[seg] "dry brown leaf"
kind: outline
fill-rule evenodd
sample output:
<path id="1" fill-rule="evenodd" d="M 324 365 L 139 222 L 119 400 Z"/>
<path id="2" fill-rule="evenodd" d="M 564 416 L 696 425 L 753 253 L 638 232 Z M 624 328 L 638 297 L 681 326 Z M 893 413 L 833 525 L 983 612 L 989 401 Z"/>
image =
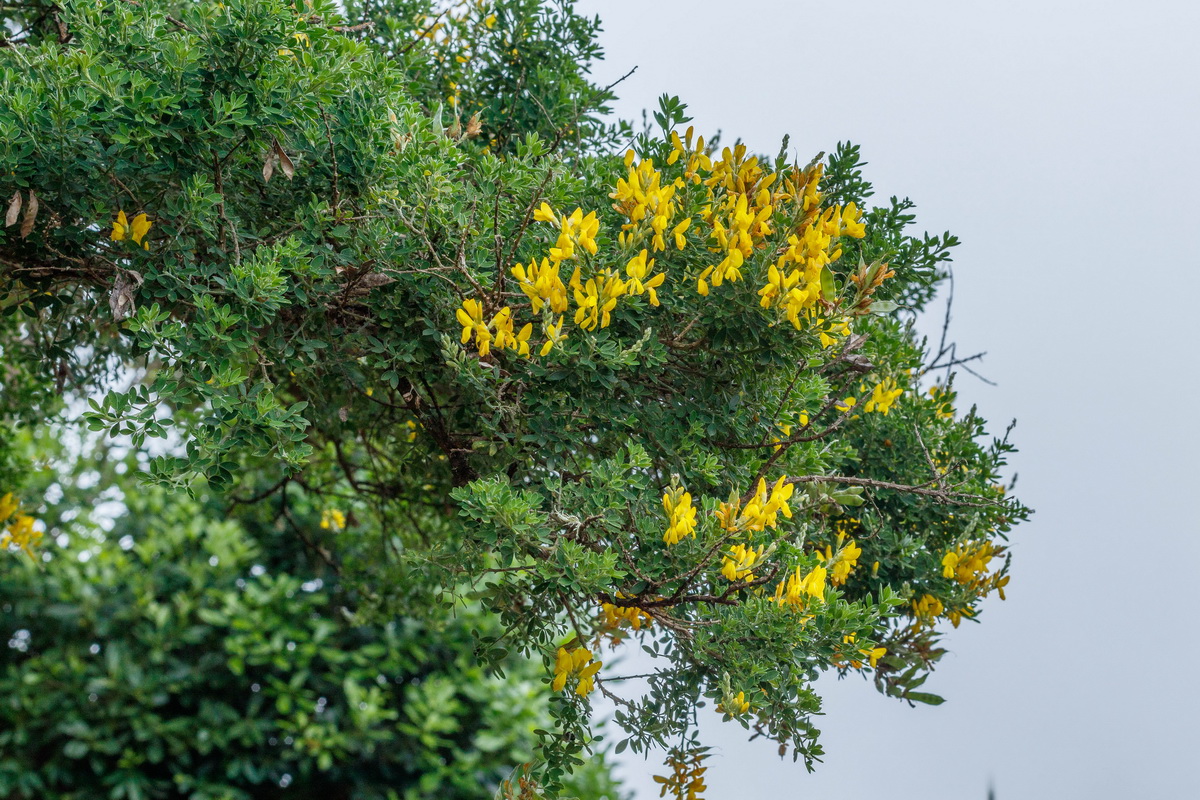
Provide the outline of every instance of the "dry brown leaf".
<path id="1" fill-rule="evenodd" d="M 15 224 L 18 220 L 22 204 L 22 198 L 19 190 L 13 195 L 8 207 L 5 219 L 5 227 L 9 227 Z"/>
<path id="2" fill-rule="evenodd" d="M 279 144 L 276 139 L 274 142 L 274 152 L 278 159 L 281 168 L 286 177 L 291 180 L 295 173 L 295 169 L 294 164 Z"/>
<path id="3" fill-rule="evenodd" d="M 32 232 L 39 208 L 39 202 L 34 192 L 31 189 L 28 193 L 29 197 L 25 207 L 25 211 L 20 230 L 20 236 L 23 240 Z"/>
<path id="4" fill-rule="evenodd" d="M 262 173 L 265 182 L 269 183 L 270 180 L 274 173 L 274 163 L 276 159 L 276 155 L 273 149 L 267 152 L 267 154 L 263 164 Z"/>

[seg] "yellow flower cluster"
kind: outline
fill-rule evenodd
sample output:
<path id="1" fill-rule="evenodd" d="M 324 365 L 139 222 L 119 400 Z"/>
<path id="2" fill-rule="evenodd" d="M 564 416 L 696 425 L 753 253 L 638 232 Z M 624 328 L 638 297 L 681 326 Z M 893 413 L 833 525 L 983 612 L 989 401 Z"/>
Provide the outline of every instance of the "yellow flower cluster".
<path id="1" fill-rule="evenodd" d="M 621 606 L 606 602 L 601 604 L 601 620 L 602 632 L 610 634 L 628 626 L 634 630 L 641 630 L 643 626 L 650 626 L 652 622 L 652 617 L 640 608 L 633 606 Z M 617 591 L 616 599 L 627 599 L 628 595 Z"/>
<path id="2" fill-rule="evenodd" d="M 862 552 L 861 548 L 852 540 L 844 544 L 845 534 L 839 534 L 837 551 L 835 552 L 832 546 L 826 546 L 824 553 L 830 574 L 830 582 L 836 586 L 843 585 L 855 567 Z"/>
<path id="3" fill-rule="evenodd" d="M 676 183 L 677 187 L 682 182 L 697 184 L 702 183 L 701 172 L 712 172 L 713 164 L 706 151 L 704 136 L 698 137 L 693 146 L 694 126 L 689 126 L 682 140 L 676 131 L 672 130 L 670 134 L 672 149 L 667 159 L 667 165 L 673 165 L 685 157 L 683 179 Z"/>
<path id="4" fill-rule="evenodd" d="M 322 529 L 330 530 L 337 532 L 345 529 L 346 525 L 346 518 L 343 512 L 337 509 L 325 509 L 322 513 L 320 525 Z"/>
<path id="5" fill-rule="evenodd" d="M 779 174 L 766 172 L 755 157 L 746 158 L 746 146 L 738 143 L 733 149 L 724 148 L 721 160 L 712 164 L 710 176 L 703 182 L 709 189 L 710 202 L 701 212 L 701 218 L 711 226 L 709 251 L 722 256 L 721 261 L 706 268 L 697 279 L 697 291 L 702 295 L 709 294 L 709 284 L 719 288 L 725 281 L 734 282 L 741 279 L 741 266 L 774 230 L 770 222 L 774 209 L 771 187 L 777 180 Z M 716 189 L 724 190 L 724 197 L 717 200 Z"/>
<path id="6" fill-rule="evenodd" d="M 986 541 L 982 543 L 968 543 L 946 553 L 942 560 L 944 577 L 953 579 L 961 584 L 969 584 L 975 582 L 978 576 L 987 572 L 991 560 L 997 554 L 996 549 L 991 542 Z"/>
<path id="7" fill-rule="evenodd" d="M 755 494 L 743 509 L 737 496 L 731 497 L 730 501 L 721 503 L 716 515 L 724 529 L 731 532 L 758 531 L 776 527 L 779 513 L 789 519 L 793 516 L 788 502 L 795 491 L 794 484 L 788 483 L 786 476 L 781 476 L 769 490 L 765 480 L 760 478 Z"/>
<path id="8" fill-rule="evenodd" d="M 19 503 L 11 493 L 6 493 L 0 500 L 0 545 L 0 549 L 18 548 L 34 559 L 34 549 L 42 540 L 42 532 L 34 528 L 35 520 L 31 517 L 20 512 Z"/>
<path id="9" fill-rule="evenodd" d="M 555 314 L 564 314 L 568 307 L 567 288 L 559 275 L 560 261 L 551 262 L 548 258 L 543 258 L 539 266 L 535 259 L 525 266 L 518 263 L 511 270 L 522 290 L 530 300 L 533 312 L 540 313 L 543 305 L 548 305 Z"/>
<path id="10" fill-rule="evenodd" d="M 668 776 L 653 776 L 654 781 L 661 784 L 660 797 L 666 797 L 669 791 L 673 800 L 703 800 L 702 794 L 707 788 L 704 777 L 707 767 L 703 766 L 703 760 L 708 756 L 704 750 L 684 751 L 673 748 L 666 761 L 666 765 L 672 768 L 672 774 Z"/>
<path id="11" fill-rule="evenodd" d="M 795 608 L 802 608 L 808 603 L 810 598 L 820 600 L 824 597 L 828 572 L 824 566 L 817 566 L 806 575 L 802 575 L 801 569 L 798 565 L 794 571 L 778 584 L 772 600 L 782 606 L 789 606 Z"/>
<path id="12" fill-rule="evenodd" d="M 879 411 L 886 416 L 897 399 L 903 394 L 904 390 L 896 385 L 896 381 L 890 377 L 885 379 L 874 387 L 864 407 L 865 412 Z"/>
<path id="13" fill-rule="evenodd" d="M 538 353 L 544 357 L 566 338 L 562 322 L 574 300 L 573 323 L 588 332 L 609 326 L 620 297 L 647 295 L 649 304 L 658 307 L 667 272 L 653 254 L 686 247 L 694 216 L 679 214 L 698 205 L 707 245 L 715 260 L 695 277 L 698 293 L 708 295 L 711 288 L 743 279 L 743 266 L 782 227 L 788 238 L 775 252 L 759 295 L 763 309 L 779 308 L 798 330 L 805 320 L 814 320 L 824 348 L 849 334 L 849 321 L 843 317 L 827 327 L 817 312 L 829 282 L 825 269 L 842 256 L 841 238 L 866 236 L 861 214 L 855 203 L 821 209 L 822 164 L 772 173 L 741 144 L 723 149 L 717 162 L 707 155 L 703 137 L 696 139 L 690 127 L 684 137 L 672 130 L 665 170 L 658 169 L 652 159 L 638 160 L 634 150 L 625 153 L 625 174 L 617 179 L 610 195 L 613 209 L 625 218 L 617 238 L 625 260 L 624 268 L 591 268 L 585 254 L 597 255 L 600 224 L 595 212 L 559 214 L 545 201 L 532 213 L 533 220 L 556 227 L 558 235 L 546 258 L 512 266 L 511 272 L 536 315 L 548 308 L 552 315 L 541 324 L 546 338 Z M 484 298 L 471 298 L 456 312 L 465 345 L 473 339 L 481 356 L 493 349 L 512 349 L 528 357 L 531 326 L 513 332 L 515 314 L 505 306 L 488 322 L 483 315 Z M 882 393 L 871 407 L 887 413 L 891 400 Z M 561 267 L 566 261 L 576 261 L 568 279 Z M 694 197 L 692 188 L 705 194 Z"/>
<path id="14" fill-rule="evenodd" d="M 918 626 L 932 627 L 936 618 L 941 616 L 945 610 L 942 602 L 937 598 L 929 594 L 925 594 L 919 598 L 913 600 L 912 605 L 913 614 L 917 621 Z"/>
<path id="15" fill-rule="evenodd" d="M 745 580 L 752 581 L 756 578 L 752 571 L 762 558 L 764 549 L 762 545 L 756 548 L 740 544 L 732 546 L 728 554 L 724 555 L 721 573 L 726 579 L 732 582 Z"/>
<path id="16" fill-rule="evenodd" d="M 849 320 L 844 317 L 833 321 L 826 327 L 824 319 L 815 319 L 815 327 L 817 328 L 820 342 L 823 348 L 827 349 L 837 344 L 840 339 L 847 337 L 851 333 Z"/>
<path id="17" fill-rule="evenodd" d="M 557 215 L 547 203 L 543 202 L 533 215 L 535 220 L 548 223 L 558 228 L 560 232 L 555 245 L 549 250 L 549 257 L 552 262 L 558 263 L 575 258 L 577 247 L 592 255 L 596 254 L 598 249 L 595 238 L 599 231 L 599 222 L 594 211 L 584 215 L 581 208 L 577 208 L 569 215 Z"/>
<path id="18" fill-rule="evenodd" d="M 667 249 L 667 231 L 678 209 L 678 204 L 674 199 L 677 188 L 683 185 L 682 179 L 663 185 L 661 172 L 655 168 L 652 158 L 634 164 L 635 153 L 630 149 L 624 158 L 628 176 L 617 180 L 614 192 L 609 195 L 614 201 L 613 208 L 627 219 L 618 235 L 618 241 L 623 248 L 632 249 L 649 240 L 651 250 L 656 253 Z M 685 233 L 692 219 L 687 218 L 670 232 L 678 249 L 686 247 Z M 675 163 L 669 158 L 668 163 Z"/>
<path id="19" fill-rule="evenodd" d="M 568 288 L 572 290 L 578 307 L 574 321 L 587 330 L 609 326 L 617 298 L 625 293 L 625 284 L 616 276 L 603 271 L 583 284 L 578 264 L 567 284 L 562 281 L 561 268 L 565 261 L 578 261 L 580 253 L 596 254 L 599 225 L 595 212 L 586 214 L 578 207 L 569 215 L 557 213 L 545 201 L 532 213 L 535 220 L 549 224 L 560 230 L 557 239 L 548 256 L 525 264 L 516 264 L 510 270 L 536 315 L 546 308 L 558 317 L 557 322 L 551 315 L 541 326 L 546 339 L 538 352 L 543 357 L 567 338 L 563 331 L 563 316 L 569 308 Z M 515 326 L 514 311 L 503 305 L 489 321 L 485 321 L 483 305 L 478 299 L 468 298 L 456 312 L 456 318 L 462 327 L 461 343 L 468 344 L 473 338 L 480 356 L 487 356 L 492 349 L 516 351 L 519 356 L 530 357 L 533 323 L 527 323 L 518 330 Z"/>
<path id="20" fill-rule="evenodd" d="M 729 703 L 718 703 L 716 707 L 718 711 L 730 717 L 740 716 L 749 712 L 750 708 L 750 703 L 746 700 L 744 691 L 739 691 L 736 695 L 732 697 Z"/>
<path id="21" fill-rule="evenodd" d="M 487 356 L 492 348 L 516 350 L 519 356 L 529 357 L 530 353 L 529 339 L 533 329 L 532 323 L 528 323 L 518 332 L 514 332 L 512 310 L 506 306 L 501 308 L 489 322 L 485 322 L 482 303 L 475 299 L 466 299 L 456 313 L 456 318 L 462 326 L 461 342 L 466 345 L 474 336 L 478 352 L 482 356 Z"/>
<path id="22" fill-rule="evenodd" d="M 865 657 L 871 668 L 875 668 L 879 659 L 887 653 L 886 647 L 878 646 L 871 648 L 857 648 L 857 656 Z M 856 641 L 856 635 L 852 633 L 843 638 L 843 644 L 853 645 Z M 856 669 L 862 669 L 862 660 L 858 658 L 851 658 L 849 664 Z M 839 656 L 834 658 L 834 664 L 844 665 Z"/>
<path id="23" fill-rule="evenodd" d="M 944 419 L 952 419 L 954 415 L 953 402 L 956 396 L 956 393 L 943 386 L 935 385 L 928 390 L 928 394 L 938 405 L 935 411 L 937 417 Z"/>
<path id="24" fill-rule="evenodd" d="M 687 536 L 695 537 L 696 517 L 697 510 L 693 505 L 691 494 L 679 487 L 672 487 L 665 492 L 662 498 L 663 505 L 668 517 L 668 527 L 662 540 L 669 545 L 674 545 Z"/>
<path id="25" fill-rule="evenodd" d="M 607 327 L 611 321 L 611 312 L 615 309 L 618 298 L 626 294 L 626 285 L 618 275 L 603 269 L 594 278 L 589 278 L 585 285 L 580 283 L 577 269 L 570 285 L 573 291 L 577 308 L 574 319 L 575 323 L 585 330 Z"/>
<path id="26" fill-rule="evenodd" d="M 580 647 L 570 651 L 565 648 L 560 647 L 557 652 L 554 670 L 555 675 L 552 682 L 552 688 L 554 692 L 563 691 L 569 678 L 573 676 L 577 678 L 575 693 L 582 697 L 586 697 L 594 688 L 594 680 L 597 673 L 602 666 L 602 662 L 594 660 L 593 655 L 588 649 Z"/>
<path id="27" fill-rule="evenodd" d="M 150 243 L 144 239 L 152 224 L 145 213 L 136 214 L 131 223 L 123 210 L 119 210 L 117 217 L 113 223 L 113 229 L 110 235 L 112 241 L 121 241 L 128 238 L 148 249 Z"/>
<path id="28" fill-rule="evenodd" d="M 811 223 L 802 223 L 797 232 L 789 235 L 787 248 L 769 269 L 767 284 L 760 289 L 760 304 L 763 308 L 782 307 L 788 320 L 798 329 L 802 326 L 801 315 L 815 308 L 822 295 L 822 271 L 841 257 L 842 249 L 836 242 L 843 236 L 862 238 L 865 234 L 860 212 L 853 202 L 844 207 L 832 206 L 825 209 Z"/>
<path id="29" fill-rule="evenodd" d="M 665 273 L 659 273 L 651 277 L 650 275 L 655 263 L 654 257 L 647 260 L 647 249 L 642 249 L 639 254 L 629 261 L 626 267 L 626 272 L 629 278 L 625 285 L 626 292 L 630 295 L 640 295 L 648 292 L 650 305 L 657 307 L 659 303 L 656 290 L 665 281 Z"/>

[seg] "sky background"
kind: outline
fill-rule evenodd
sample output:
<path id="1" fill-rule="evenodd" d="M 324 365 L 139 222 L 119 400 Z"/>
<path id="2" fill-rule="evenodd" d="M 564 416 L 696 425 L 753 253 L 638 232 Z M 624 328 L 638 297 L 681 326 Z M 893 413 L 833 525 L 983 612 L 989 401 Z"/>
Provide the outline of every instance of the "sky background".
<path id="1" fill-rule="evenodd" d="M 992 781 L 999 800 L 1195 797 L 1200 696 L 1189 677 L 1200 656 L 1195 600 L 1200 558 L 1194 465 L 1200 448 L 1197 418 L 1197 297 L 1200 293 L 1200 146 L 1200 4 L 1192 2 L 896 2 L 837 3 L 691 0 L 584 0 L 579 8 L 604 19 L 607 57 L 595 73 L 602 85 L 638 68 L 619 88 L 618 115 L 635 119 L 665 91 L 688 102 L 698 132 L 744 139 L 752 149 L 773 154 L 785 132 L 801 162 L 847 138 L 860 144 L 880 201 L 893 193 L 916 200 L 919 227 L 958 234 L 953 334 L 964 350 L 989 352 L 982 368 L 994 387 L 962 375 L 957 382 L 961 404 L 975 402 L 997 432 L 1016 417 L 1018 495 L 1038 512 L 1012 536 L 1014 564 L 1007 602 L 989 601 L 981 625 L 964 625 L 946 640 L 950 651 L 927 686 L 949 699 L 941 708 L 911 708 L 880 696 L 862 679 L 822 680 L 827 716 L 821 723 L 827 756 L 814 775 L 712 715 L 705 734 L 719 752 L 709 763 L 709 799 L 887 796 L 896 800 L 983 800 Z M 621 763 L 640 800 L 659 796 L 649 776 L 661 770 L 658 753 L 648 765 L 636 756 Z"/>

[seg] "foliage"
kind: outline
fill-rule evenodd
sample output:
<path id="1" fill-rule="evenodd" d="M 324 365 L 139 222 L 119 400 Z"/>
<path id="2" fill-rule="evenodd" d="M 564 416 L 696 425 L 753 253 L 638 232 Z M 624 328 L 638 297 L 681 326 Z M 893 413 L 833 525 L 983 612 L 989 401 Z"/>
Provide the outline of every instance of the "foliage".
<path id="1" fill-rule="evenodd" d="M 283 571 L 274 565 L 288 556 L 267 552 L 237 522 L 210 520 L 194 501 L 129 491 L 123 500 L 129 509 L 107 533 L 70 498 L 48 505 L 42 516 L 55 536 L 69 538 L 40 568 L 25 558 L 0 561 L 0 596 L 9 642 L 0 655 L 0 789 L 5 797 L 182 797 L 487 798 L 518 763 L 532 759 L 533 730 L 547 718 L 534 664 L 509 659 L 504 679 L 486 676 L 472 655 L 475 635 L 496 625 L 471 608 L 437 624 L 400 619 L 374 626 L 346 618 L 345 593 L 327 569 L 321 577 Z M 616 796 L 599 760 L 586 771 L 592 798 Z M 274 536 L 264 543 L 277 549 L 286 542 Z"/>
<path id="2" fill-rule="evenodd" d="M 623 748 L 673 747 L 673 765 L 699 770 L 696 713 L 706 705 L 810 763 L 819 758 L 812 681 L 824 670 L 870 674 L 884 693 L 913 702 L 941 702 L 921 689 L 939 656 L 939 625 L 978 618 L 983 598 L 1008 583 L 1005 533 L 1029 512 L 999 484 L 1010 443 L 992 438 L 976 413 L 955 408 L 950 361 L 918 340 L 910 324 L 945 275 L 953 236 L 913 236 L 910 201 L 875 206 L 854 145 L 804 164 L 763 156 L 696 137 L 680 100 L 663 96 L 651 127 L 636 137 L 598 121 L 610 93 L 587 82 L 595 24 L 574 16 L 570 3 L 352 4 L 366 22 L 346 21 L 320 0 L 301 8 L 267 0 L 191 4 L 103 1 L 69 4 L 0 59 L 0 185 L 15 210 L 0 242 L 6 297 L 13 373 L 39 389 L 3 396 L 13 416 L 60 393 L 91 395 L 88 425 L 146 450 L 145 480 L 255 506 L 263 533 L 297 540 L 352 587 L 356 615 L 434 620 L 463 603 L 485 609 L 504 631 L 478 639 L 478 663 L 499 671 L 515 651 L 542 659 L 554 724 L 539 732 L 538 767 L 504 792 L 553 791 L 599 742 L 589 718 L 593 690 L 616 702 Z M 627 696 L 605 653 L 633 640 L 653 659 L 645 693 Z"/>

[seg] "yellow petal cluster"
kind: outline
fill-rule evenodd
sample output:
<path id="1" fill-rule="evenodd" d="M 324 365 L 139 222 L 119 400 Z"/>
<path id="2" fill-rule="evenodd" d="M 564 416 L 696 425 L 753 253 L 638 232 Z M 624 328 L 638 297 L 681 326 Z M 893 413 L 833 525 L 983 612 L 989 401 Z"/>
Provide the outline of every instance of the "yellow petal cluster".
<path id="1" fill-rule="evenodd" d="M 991 560 L 996 556 L 996 549 L 991 542 L 986 541 L 981 543 L 968 543 L 955 550 L 947 552 L 942 560 L 944 577 L 953 579 L 960 584 L 970 584 L 976 581 L 977 577 L 987 572 Z"/>
<path id="2" fill-rule="evenodd" d="M 512 310 L 506 306 L 501 308 L 489 322 L 485 322 L 482 304 L 476 299 L 470 298 L 463 302 L 463 306 L 456 311 L 456 318 L 462 327 L 461 342 L 466 345 L 474 337 L 479 356 L 487 356 L 492 348 L 516 350 L 519 356 L 529 357 L 530 353 L 529 339 L 533 329 L 532 323 L 528 323 L 518 332 L 514 331 Z"/>
<path id="3" fill-rule="evenodd" d="M 723 702 L 717 704 L 717 710 L 722 713 L 730 717 L 740 716 L 750 711 L 750 704 L 746 699 L 744 691 L 739 691 L 736 695 L 732 697 L 728 703 Z"/>
<path id="4" fill-rule="evenodd" d="M 782 607 L 803 608 L 811 599 L 822 600 L 826 591 L 827 571 L 824 566 L 817 566 L 806 575 L 802 574 L 801 568 L 797 566 L 793 572 L 777 585 L 775 593 L 772 599 Z"/>
<path id="5" fill-rule="evenodd" d="M 575 323 L 585 330 L 607 327 L 611 322 L 611 314 L 617 303 L 617 299 L 627 293 L 625 282 L 618 275 L 607 270 L 603 270 L 584 284 L 580 282 L 577 269 L 571 283 L 577 308 L 574 318 Z"/>
<path id="6" fill-rule="evenodd" d="M 664 542 L 669 545 L 677 544 L 683 538 L 689 536 L 695 537 L 696 517 L 697 510 L 693 505 L 691 494 L 679 487 L 671 487 L 665 492 L 662 498 L 663 505 L 668 517 L 668 526 L 663 538 Z"/>
<path id="7" fill-rule="evenodd" d="M 864 407 L 865 412 L 877 411 L 886 415 L 890 412 L 890 408 L 903 393 L 903 389 L 898 387 L 895 379 L 888 377 L 874 387 Z"/>
<path id="8" fill-rule="evenodd" d="M 652 623 L 652 617 L 640 608 L 636 606 L 623 606 L 605 602 L 601 606 L 601 624 L 604 632 L 611 633 L 627 627 L 637 630 L 641 630 L 643 626 L 649 627 Z M 616 599 L 628 599 L 628 596 L 621 592 L 616 592 Z"/>
<path id="9" fill-rule="evenodd" d="M 143 245 L 146 250 L 149 246 L 149 242 L 143 240 L 153 224 L 144 213 L 136 214 L 131 223 L 123 210 L 119 210 L 118 214 L 113 223 L 113 229 L 109 238 L 114 241 L 120 241 L 130 238 L 137 244 Z"/>
<path id="10" fill-rule="evenodd" d="M 582 209 L 577 207 L 570 215 L 557 215 L 547 203 L 543 202 L 534 215 L 535 220 L 547 222 L 558 227 L 560 232 L 555 245 L 549 251 L 549 259 L 556 263 L 577 258 L 577 250 L 582 250 L 592 255 L 596 255 L 598 248 L 595 239 L 599 231 L 599 221 L 594 211 L 584 215 Z"/>
<path id="11" fill-rule="evenodd" d="M 563 317 L 559 316 L 557 322 L 551 320 L 546 322 L 543 326 L 543 330 L 546 340 L 539 351 L 539 355 L 543 357 L 549 354 L 553 348 L 566 340 L 565 334 L 562 334 Z"/>
<path id="12" fill-rule="evenodd" d="M 471 341 L 473 335 L 475 339 L 477 350 L 481 356 L 487 356 L 490 351 L 492 336 L 491 332 L 483 317 L 483 306 L 477 299 L 470 298 L 463 301 L 462 307 L 456 311 L 456 319 L 463 328 L 461 336 L 461 343 L 466 344 Z"/>
<path id="13" fill-rule="evenodd" d="M 669 791 L 673 800 L 703 800 L 702 794 L 707 788 L 704 777 L 707 767 L 703 766 L 703 760 L 708 756 L 704 749 L 688 751 L 673 748 L 665 763 L 673 772 L 667 776 L 653 775 L 653 780 L 661 785 L 660 797 L 666 797 Z"/>
<path id="14" fill-rule="evenodd" d="M 868 648 L 857 648 L 856 657 L 850 660 L 848 663 L 856 669 L 862 669 L 862 658 L 865 658 L 871 668 L 875 668 L 880 658 L 885 655 L 887 651 L 886 647 L 880 646 Z M 843 638 L 843 644 L 854 644 L 856 641 L 856 635 L 852 633 Z M 843 666 L 846 663 L 836 656 L 833 663 Z"/>
<path id="15" fill-rule="evenodd" d="M 753 581 L 755 577 L 753 570 L 762 558 L 764 549 L 762 545 L 756 548 L 740 544 L 732 545 L 728 553 L 724 555 L 721 573 L 726 579 L 732 582 L 741 581 Z"/>
<path id="16" fill-rule="evenodd" d="M 15 547 L 26 553 L 31 558 L 35 557 L 34 548 L 40 543 L 43 533 L 34 527 L 35 519 L 19 511 L 20 504 L 11 493 L 6 493 L 0 500 L 0 548 L 5 550 Z"/>
<path id="17" fill-rule="evenodd" d="M 626 153 L 625 164 L 628 171 L 626 178 L 618 178 L 614 191 L 609 195 L 614 201 L 613 208 L 627 220 L 617 238 L 622 247 L 635 248 L 648 240 L 652 251 L 657 252 L 667 249 L 666 236 L 678 206 L 675 197 L 677 183 L 662 184 L 662 173 L 655 168 L 652 158 L 634 164 L 635 153 L 631 150 Z M 682 250 L 684 240 L 678 234 L 675 238 L 677 246 Z M 685 223 L 681 229 L 677 227 L 672 233 L 680 233 L 686 229 Z"/>
<path id="18" fill-rule="evenodd" d="M 689 126 L 683 138 L 673 129 L 670 134 L 670 140 L 672 149 L 667 159 L 667 165 L 673 165 L 683 159 L 683 181 L 687 183 L 698 184 L 702 182 L 701 172 L 710 173 L 713 169 L 713 164 L 706 151 L 704 136 L 698 137 L 693 145 L 694 126 Z"/>
<path id="19" fill-rule="evenodd" d="M 831 206 L 800 225 L 796 231 L 788 236 L 787 247 L 768 271 L 768 283 L 759 290 L 763 308 L 782 307 L 786 317 L 798 330 L 802 325 L 801 316 L 815 308 L 822 295 L 821 279 L 823 270 L 842 256 L 842 250 L 837 241 L 844 236 L 863 237 L 865 233 L 856 204 L 851 203 L 843 207 Z M 815 199 L 819 202 L 819 194 L 814 194 Z"/>
<path id="20" fill-rule="evenodd" d="M 792 513 L 788 502 L 795 491 L 794 484 L 788 483 L 786 476 L 781 476 L 769 490 L 765 479 L 760 479 L 754 495 L 743 509 L 738 497 L 733 497 L 727 502 L 722 503 L 716 513 L 717 518 L 724 529 L 731 532 L 758 531 L 776 527 L 779 513 L 790 520 Z"/>
<path id="21" fill-rule="evenodd" d="M 539 314 L 544 304 L 548 305 L 555 314 L 563 314 L 568 309 L 568 299 L 567 288 L 559 274 L 560 262 L 552 262 L 547 258 L 543 258 L 540 265 L 534 260 L 527 265 L 516 264 L 511 270 L 521 289 L 530 300 L 533 312 Z"/>
<path id="22" fill-rule="evenodd" d="M 325 509 L 322 513 L 320 527 L 323 529 L 338 531 L 344 530 L 346 526 L 346 518 L 343 512 L 337 509 Z"/>
<path id="23" fill-rule="evenodd" d="M 827 546 L 824 553 L 830 574 L 830 582 L 836 586 L 843 585 L 855 567 L 862 552 L 861 548 L 851 539 L 843 545 L 843 537 L 839 535 L 838 544 L 838 551 L 834 551 L 832 546 Z"/>
<path id="24" fill-rule="evenodd" d="M 562 691 L 571 677 L 578 679 L 574 692 L 581 697 L 586 697 L 594 688 L 595 675 L 602 666 L 602 662 L 594 660 L 593 655 L 588 649 L 580 647 L 570 651 L 560 647 L 556 654 L 552 687 L 555 692 Z"/>
<path id="25" fill-rule="evenodd" d="M 499 349 L 509 349 L 516 350 L 519 355 L 527 358 L 530 354 L 529 339 L 533 329 L 532 323 L 528 323 L 514 334 L 512 310 L 506 306 L 499 310 L 490 323 L 495 335 L 493 345 Z"/>
<path id="26" fill-rule="evenodd" d="M 942 601 L 930 594 L 926 594 L 912 601 L 912 612 L 919 626 L 932 627 L 936 618 L 941 617 L 945 609 Z"/>
<path id="27" fill-rule="evenodd" d="M 639 254 L 630 260 L 626 267 L 626 273 L 630 279 L 625 283 L 625 292 L 630 295 L 640 295 L 646 292 L 649 296 L 649 301 L 652 306 L 659 306 L 656 290 L 665 281 L 665 276 L 662 272 L 651 276 L 655 261 L 654 257 L 647 259 L 648 253 L 646 249 L 642 249 Z"/>

